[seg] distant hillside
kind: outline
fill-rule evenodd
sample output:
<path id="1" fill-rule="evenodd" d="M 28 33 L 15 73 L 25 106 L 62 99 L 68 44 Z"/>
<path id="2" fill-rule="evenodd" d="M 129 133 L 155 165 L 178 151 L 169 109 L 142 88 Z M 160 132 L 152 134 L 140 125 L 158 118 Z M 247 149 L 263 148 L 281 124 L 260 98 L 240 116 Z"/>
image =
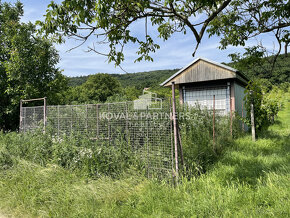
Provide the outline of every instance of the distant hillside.
<path id="1" fill-rule="evenodd" d="M 68 77 L 68 85 L 73 87 L 81 85 L 86 82 L 86 81 L 88 77 L 89 76 L 78 76 L 76 77 Z"/>
<path id="2" fill-rule="evenodd" d="M 281 54 L 283 55 L 279 55 L 275 64 L 273 71 L 272 70 L 273 56 L 268 57 L 264 58 L 260 61 L 260 60 L 255 61 L 255 59 L 244 58 L 238 62 L 234 63 L 229 63 L 226 65 L 228 65 L 241 71 L 245 74 L 251 79 L 256 79 L 258 78 L 265 79 L 269 80 L 272 84 L 280 84 L 284 82 L 290 82 L 290 56 L 285 56 L 285 54 Z"/>
<path id="3" fill-rule="evenodd" d="M 136 88 L 153 87 L 159 86 L 159 84 L 178 71 L 178 69 L 173 69 L 175 70 L 163 70 L 144 72 L 128 74 L 113 74 L 111 75 L 120 81 L 122 86 L 124 87 L 131 86 L 135 86 Z"/>
<path id="4" fill-rule="evenodd" d="M 153 87 L 160 86 L 158 85 L 179 70 L 177 69 L 173 69 L 175 70 L 160 70 L 144 72 L 125 74 L 110 74 L 114 77 L 118 80 L 119 80 L 122 86 L 123 87 L 134 86 L 138 89 L 142 89 L 146 87 Z M 73 77 L 69 78 L 69 86 L 77 86 L 87 81 L 88 76 L 81 76 L 79 77 Z"/>
<path id="5" fill-rule="evenodd" d="M 258 64 L 254 63 L 248 64 L 245 60 L 235 63 L 226 64 L 237 69 L 241 71 L 245 74 L 251 79 L 260 78 L 268 79 L 271 83 L 275 84 L 279 84 L 285 82 L 290 82 L 290 56 L 285 58 L 285 55 L 280 55 L 277 60 L 276 66 L 272 73 L 269 59 L 273 57 L 265 58 L 262 64 Z M 110 74 L 121 82 L 122 87 L 134 86 L 138 89 L 142 89 L 146 87 L 158 87 L 161 82 L 162 82 L 179 70 L 177 68 L 172 70 L 160 70 L 144 72 L 125 74 Z M 73 77 L 69 78 L 69 86 L 78 86 L 82 84 L 87 80 L 88 76 L 82 76 L 78 77 Z"/>

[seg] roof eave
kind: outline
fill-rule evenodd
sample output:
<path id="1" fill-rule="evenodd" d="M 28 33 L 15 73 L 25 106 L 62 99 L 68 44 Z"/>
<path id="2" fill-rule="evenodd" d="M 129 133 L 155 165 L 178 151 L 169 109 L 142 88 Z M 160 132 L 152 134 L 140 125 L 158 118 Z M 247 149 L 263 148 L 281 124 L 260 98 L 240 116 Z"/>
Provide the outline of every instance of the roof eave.
<path id="1" fill-rule="evenodd" d="M 192 61 L 192 62 L 181 69 L 166 80 L 162 83 L 161 82 L 160 86 L 163 86 L 171 80 L 173 79 L 181 73 L 186 69 L 192 65 L 196 62 L 202 58 L 198 58 Z"/>
<path id="2" fill-rule="evenodd" d="M 210 60 L 206 58 L 198 57 L 200 58 L 198 58 L 194 60 L 189 64 L 184 67 L 173 75 L 166 80 L 162 83 L 161 82 L 160 86 L 163 86 L 171 80 L 173 79 L 180 74 L 185 70 L 191 66 L 195 63 L 200 60 L 202 60 L 209 63 L 219 66 L 226 69 L 234 72 L 236 73 L 240 72 L 238 70 L 223 64 Z M 241 73 L 243 77 L 248 78 L 243 74 Z"/>

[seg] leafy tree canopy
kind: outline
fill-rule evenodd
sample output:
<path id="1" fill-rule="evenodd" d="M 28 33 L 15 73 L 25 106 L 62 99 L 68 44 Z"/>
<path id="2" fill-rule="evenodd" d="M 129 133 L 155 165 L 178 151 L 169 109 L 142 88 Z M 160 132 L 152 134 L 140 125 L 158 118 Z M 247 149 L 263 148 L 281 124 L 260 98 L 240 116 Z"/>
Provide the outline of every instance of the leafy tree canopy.
<path id="1" fill-rule="evenodd" d="M 75 101 L 79 103 L 105 102 L 106 101 L 108 97 L 112 96 L 121 92 L 121 86 L 119 82 L 109 74 L 97 74 L 93 75 L 90 75 L 85 83 L 84 83 L 80 86 L 74 87 L 70 89 L 69 95 L 68 99 L 69 103 Z"/>
<path id="2" fill-rule="evenodd" d="M 181 32 L 185 34 L 189 31 L 192 32 L 194 41 L 196 45 L 193 55 L 198 47 L 206 31 L 208 31 L 211 36 L 216 34 L 222 36 L 221 47 L 224 48 L 229 45 L 244 45 L 246 40 L 261 33 L 276 31 L 276 35 L 282 41 L 289 42 L 289 31 L 286 29 L 290 24 L 289 20 L 290 2 L 282 0 L 272 0 L 268 1 L 260 0 L 254 0 L 250 1 L 244 0 L 146 0 L 88 0 L 84 1 L 74 0 L 64 0 L 59 4 L 53 2 L 49 5 L 44 22 L 38 22 L 41 27 L 41 31 L 46 33 L 47 35 L 52 34 L 57 41 L 61 43 L 63 36 L 81 39 L 84 43 L 88 38 L 95 37 L 95 44 L 88 49 L 102 55 L 108 56 L 108 60 L 115 62 L 117 66 L 124 60 L 123 47 L 129 43 L 137 43 L 139 46 L 137 61 L 146 60 L 152 60 L 150 53 L 156 51 L 159 47 L 147 31 L 147 19 L 150 19 L 151 25 L 156 26 L 159 33 L 160 38 L 166 40 L 175 32 Z M 130 31 L 130 25 L 140 19 L 145 20 L 144 24 L 145 35 L 142 39 Z M 96 45 L 107 43 L 110 50 L 105 54 L 99 50 Z"/>
<path id="3" fill-rule="evenodd" d="M 227 65 L 229 65 L 243 72 L 252 80 L 259 78 L 266 79 L 270 82 L 274 84 L 280 84 L 286 82 L 290 82 L 290 58 L 284 54 L 278 55 L 280 56 L 274 55 L 269 55 L 264 47 L 258 46 L 249 47 L 245 48 L 246 52 L 242 55 L 240 53 L 236 53 L 229 55 L 233 61 Z"/>
<path id="4" fill-rule="evenodd" d="M 211 23 L 208 32 L 212 35 L 216 34 L 221 36 L 221 48 L 225 48 L 229 45 L 239 46 L 240 45 L 244 46 L 246 41 L 250 38 L 252 38 L 262 33 L 266 33 L 273 32 L 280 46 L 282 42 L 286 44 L 286 48 L 289 43 L 289 35 L 290 15 L 290 2 L 283 0 L 250 0 L 252 1 L 244 0 L 236 0 L 238 1 L 233 1 L 220 13 L 217 16 Z"/>
<path id="5" fill-rule="evenodd" d="M 59 58 L 56 51 L 50 42 L 41 38 L 36 35 L 36 27 L 31 23 L 21 23 L 20 18 L 23 14 L 23 9 L 22 5 L 19 1 L 14 5 L 0 1 L 0 88 L 0 129 L 14 129 L 18 126 L 19 112 L 19 103 L 20 99 L 34 98 L 47 96 L 50 104 L 60 103 L 63 98 L 61 91 L 67 87 L 67 83 L 65 78 L 55 66 L 58 62 Z"/>

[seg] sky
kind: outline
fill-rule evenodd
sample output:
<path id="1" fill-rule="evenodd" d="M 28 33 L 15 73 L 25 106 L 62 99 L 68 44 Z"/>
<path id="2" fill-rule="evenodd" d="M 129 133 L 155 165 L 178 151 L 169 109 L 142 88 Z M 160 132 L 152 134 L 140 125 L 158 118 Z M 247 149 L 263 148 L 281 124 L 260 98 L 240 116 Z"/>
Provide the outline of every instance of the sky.
<path id="1" fill-rule="evenodd" d="M 148 34 L 153 36 L 153 38 L 157 44 L 159 44 L 161 48 L 151 55 L 155 61 L 153 62 L 142 61 L 134 63 L 134 61 L 138 56 L 136 53 L 137 49 L 137 45 L 131 44 L 126 47 L 124 52 L 125 60 L 121 65 L 126 72 L 131 73 L 155 70 L 170 69 L 174 69 L 181 68 L 191 62 L 196 58 L 201 57 L 207 58 L 219 62 L 230 62 L 229 54 L 236 52 L 244 53 L 243 46 L 236 47 L 230 46 L 225 50 L 218 49 L 220 39 L 216 36 L 209 38 L 205 35 L 194 58 L 192 55 L 195 44 L 194 38 L 191 32 L 189 30 L 186 35 L 179 33 L 174 34 L 169 40 L 165 41 L 161 40 L 158 36 L 157 30 L 149 26 L 148 29 Z M 56 44 L 55 47 L 59 51 L 60 61 L 57 67 L 63 70 L 63 74 L 70 77 L 87 75 L 99 73 L 113 73 L 122 74 L 126 73 L 118 67 L 114 67 L 114 63 L 108 63 L 107 58 L 92 52 L 87 52 L 87 47 L 93 43 L 93 39 L 90 39 L 84 46 L 68 51 L 80 43 L 72 39 L 67 39 L 65 43 L 60 45 Z M 24 15 L 22 18 L 22 22 L 26 22 L 30 21 L 34 23 L 37 20 L 44 20 L 43 16 L 45 13 L 50 0 L 23 0 L 21 1 L 24 5 Z M 254 45 L 261 41 L 267 49 L 272 50 L 275 48 L 275 41 L 273 36 L 270 32 L 257 38 L 248 41 L 245 47 Z M 144 21 L 140 21 L 131 25 L 131 31 L 141 37 L 145 35 Z M 108 48 L 101 46 L 98 51 L 104 51 Z M 1 0 L 3 1 L 13 3 L 18 0 Z M 61 2 L 58 0 L 54 2 Z"/>

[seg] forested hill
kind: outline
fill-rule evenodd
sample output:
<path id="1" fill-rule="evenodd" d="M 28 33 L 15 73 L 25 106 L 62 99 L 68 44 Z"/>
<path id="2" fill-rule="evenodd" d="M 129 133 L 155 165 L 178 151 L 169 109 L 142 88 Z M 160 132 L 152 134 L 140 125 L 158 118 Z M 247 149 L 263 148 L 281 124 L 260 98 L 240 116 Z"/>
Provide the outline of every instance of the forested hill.
<path id="1" fill-rule="evenodd" d="M 275 66 L 273 69 L 272 67 L 274 56 L 270 56 L 265 58 L 258 58 L 254 56 L 250 56 L 245 58 L 240 59 L 237 61 L 230 63 L 226 64 L 228 65 L 238 70 L 239 70 L 248 76 L 251 80 L 258 79 L 266 79 L 273 84 L 277 85 L 286 82 L 290 82 L 290 55 L 286 56 L 285 54 L 280 54 L 282 55 L 279 55 L 276 62 L 275 61 Z"/>
<path id="2" fill-rule="evenodd" d="M 135 73 L 119 74 L 109 74 L 111 75 L 115 78 L 121 83 L 122 87 L 134 86 L 138 89 L 142 89 L 145 87 L 153 87 L 160 86 L 158 85 L 179 70 L 178 69 L 174 69 L 172 70 L 160 70 L 144 72 Z M 87 81 L 88 76 L 81 76 L 79 77 L 73 77 L 69 78 L 69 85 L 72 86 L 77 86 Z"/>
<path id="3" fill-rule="evenodd" d="M 253 59 L 242 59 L 237 62 L 226 64 L 237 69 L 241 71 L 247 75 L 251 79 L 259 78 L 263 78 L 268 80 L 274 84 L 279 84 L 285 82 L 290 82 L 290 56 L 280 55 L 277 60 L 275 67 L 272 71 L 271 68 L 271 57 L 262 59 L 263 60 L 258 62 Z M 138 89 L 142 89 L 145 87 L 155 87 L 179 70 L 177 68 L 172 70 L 160 70 L 144 72 L 124 74 L 110 74 L 121 82 L 122 87 L 134 86 Z M 87 81 L 88 76 L 81 76 L 79 77 L 73 77 L 69 78 L 69 86 L 78 86 Z"/>
<path id="4" fill-rule="evenodd" d="M 153 87 L 159 86 L 160 83 L 164 81 L 172 75 L 178 71 L 178 69 L 173 69 L 175 70 L 163 70 L 144 72 L 128 74 L 112 74 L 113 77 L 120 81 L 122 86 L 124 87 L 131 86 L 135 86 L 136 88 Z"/>

